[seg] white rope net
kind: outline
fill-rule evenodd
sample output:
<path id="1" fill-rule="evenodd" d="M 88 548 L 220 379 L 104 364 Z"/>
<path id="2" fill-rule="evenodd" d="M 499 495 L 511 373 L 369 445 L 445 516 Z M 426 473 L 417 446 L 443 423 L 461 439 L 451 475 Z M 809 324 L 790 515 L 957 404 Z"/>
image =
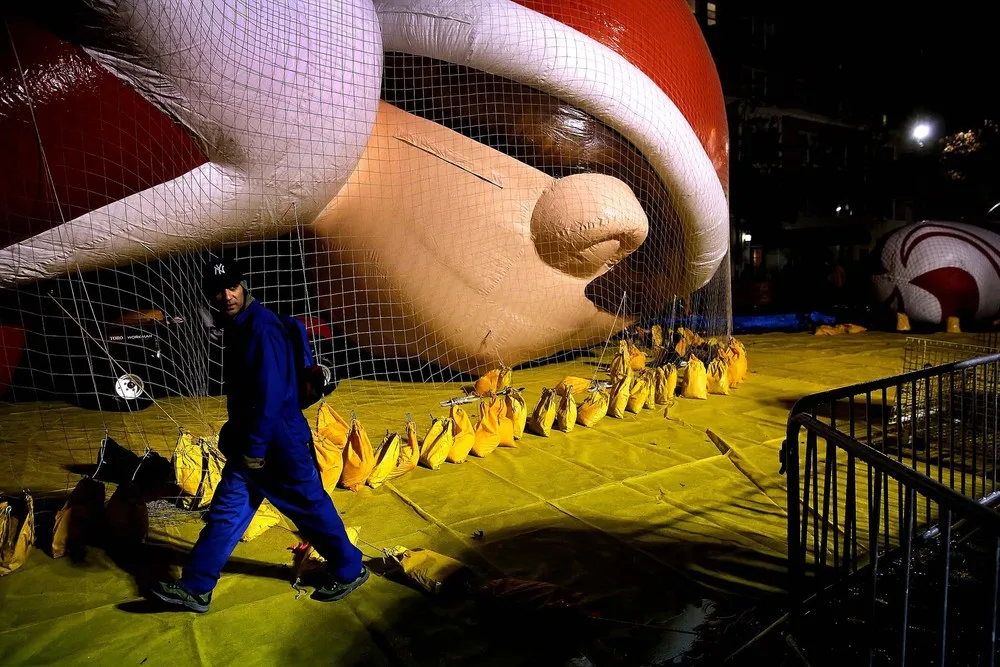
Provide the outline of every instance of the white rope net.
<path id="1" fill-rule="evenodd" d="M 304 318 L 317 358 L 332 370 L 337 404 L 347 410 L 378 402 L 404 414 L 426 414 L 426 406 L 404 404 L 407 384 L 440 385 L 473 377 L 501 363 L 512 367 L 603 344 L 631 325 L 692 326 L 704 335 L 728 334 L 731 320 L 725 112 L 713 64 L 686 2 L 614 1 L 275 0 L 261 4 L 230 0 L 44 1 L 6 14 L 0 44 L 0 142 L 7 148 L 0 197 L 0 353 L 5 447 L 26 436 L 64 442 L 75 465 L 95 461 L 104 433 L 119 427 L 123 447 L 139 454 L 174 442 L 178 428 L 210 435 L 223 420 L 222 345 L 200 290 L 202 266 L 215 257 L 234 257 L 244 265 L 253 295 L 272 310 Z M 9 453 L 5 465 L 16 482 L 25 463 Z M 77 476 L 69 469 L 50 489 L 71 488 Z M 10 425 L 30 423 L 42 428 L 41 436 Z"/>

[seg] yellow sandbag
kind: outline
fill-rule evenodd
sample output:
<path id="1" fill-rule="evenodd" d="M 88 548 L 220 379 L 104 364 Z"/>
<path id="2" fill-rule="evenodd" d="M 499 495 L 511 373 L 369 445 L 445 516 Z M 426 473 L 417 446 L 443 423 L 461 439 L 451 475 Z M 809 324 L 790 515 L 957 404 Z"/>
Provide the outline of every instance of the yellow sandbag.
<path id="1" fill-rule="evenodd" d="M 523 436 L 528 415 L 525 400 L 517 390 L 512 389 L 505 395 L 506 417 L 512 421 L 513 438 L 519 439 Z"/>
<path id="2" fill-rule="evenodd" d="M 270 502 L 264 499 L 241 538 L 241 542 L 248 542 L 258 537 L 270 528 L 282 523 L 282 518 L 280 513 Z"/>
<path id="3" fill-rule="evenodd" d="M 746 372 L 746 358 L 737 346 L 731 340 L 730 347 L 718 351 L 718 358 L 724 361 L 727 367 L 727 380 L 730 389 L 734 388 L 741 383 Z"/>
<path id="4" fill-rule="evenodd" d="M 843 333 L 848 334 L 857 334 L 866 332 L 868 330 L 864 327 L 856 324 L 846 323 L 839 326 Z"/>
<path id="5" fill-rule="evenodd" d="M 727 383 L 730 388 L 734 388 L 738 383 L 738 370 L 736 360 L 736 355 L 732 347 L 717 350 L 717 357 L 725 363 L 727 371 Z"/>
<path id="6" fill-rule="evenodd" d="M 694 331 L 688 328 L 679 328 L 677 332 L 681 333 L 689 347 L 697 347 L 701 345 L 705 342 L 701 336 Z"/>
<path id="7" fill-rule="evenodd" d="M 630 342 L 629 345 L 629 360 L 630 368 L 634 371 L 638 371 L 644 369 L 646 365 L 646 356 L 639 348 Z"/>
<path id="8" fill-rule="evenodd" d="M 512 382 L 512 369 L 508 368 L 505 366 L 501 365 L 496 385 L 496 390 L 498 393 L 510 387 Z"/>
<path id="9" fill-rule="evenodd" d="M 899 332 L 906 332 L 911 331 L 911 326 L 907 315 L 903 313 L 897 313 L 897 323 L 896 330 Z"/>
<path id="10" fill-rule="evenodd" d="M 610 363 L 609 374 L 609 378 L 612 383 L 617 382 L 631 371 L 630 364 L 631 358 L 627 341 L 621 340 L 619 343 L 619 349 Z"/>
<path id="11" fill-rule="evenodd" d="M 656 371 L 661 369 L 647 369 L 643 372 L 647 375 L 648 389 L 647 396 L 644 407 L 647 409 L 655 409 L 656 405 L 656 384 L 657 376 Z"/>
<path id="12" fill-rule="evenodd" d="M 415 469 L 418 463 L 420 455 L 420 450 L 416 432 L 416 426 L 408 414 L 405 428 L 405 432 L 396 466 L 389 478 L 390 480 L 395 479 Z"/>
<path id="13" fill-rule="evenodd" d="M 106 492 L 104 483 L 88 478 L 82 478 L 68 497 L 63 507 L 57 512 L 54 523 L 51 550 L 53 559 L 63 557 L 69 552 L 77 551 L 87 545 L 95 543 L 98 531 L 103 519 Z"/>
<path id="14" fill-rule="evenodd" d="M 512 370 L 501 365 L 500 367 L 489 371 L 475 382 L 474 389 L 476 395 L 483 397 L 499 392 L 510 386 L 512 375 Z"/>
<path id="15" fill-rule="evenodd" d="M 527 422 L 527 430 L 544 437 L 548 436 L 555 420 L 558 405 L 557 396 L 553 389 L 544 387 L 540 398 Z"/>
<path id="16" fill-rule="evenodd" d="M 493 369 L 476 380 L 474 384 L 474 393 L 478 396 L 486 396 L 491 393 L 495 393 L 500 372 L 499 369 Z"/>
<path id="17" fill-rule="evenodd" d="M 142 498 L 141 491 L 133 484 L 123 484 L 118 486 L 109 499 L 105 511 L 107 537 L 112 546 L 123 547 L 134 547 L 145 541 L 148 534 L 149 526 L 148 508 Z"/>
<path id="18" fill-rule="evenodd" d="M 452 425 L 451 418 L 434 418 L 430 427 L 422 442 L 419 463 L 433 470 L 438 470 L 446 460 L 453 446 Z"/>
<path id="19" fill-rule="evenodd" d="M 339 483 L 341 487 L 356 491 L 364 486 L 375 465 L 375 458 L 372 445 L 362 424 L 357 419 L 353 418 L 347 444 L 344 450 L 344 467 Z"/>
<path id="20" fill-rule="evenodd" d="M 323 403 L 318 410 L 316 431 L 326 438 L 338 448 L 342 451 L 346 446 L 351 427 L 350 423 L 340 416 L 329 404 Z"/>
<path id="21" fill-rule="evenodd" d="M 707 371 L 707 380 L 706 384 L 708 393 L 723 395 L 729 395 L 730 389 L 728 378 L 729 372 L 727 362 L 723 359 L 717 358 L 710 362 Z"/>
<path id="22" fill-rule="evenodd" d="M 486 457 L 500 445 L 501 439 L 501 421 L 506 408 L 499 396 L 494 398 L 480 401 L 479 406 L 479 419 L 476 426 L 474 442 L 471 453 L 478 457 Z M 512 425 L 508 419 L 510 437 L 512 441 Z"/>
<path id="23" fill-rule="evenodd" d="M 193 510 L 210 505 L 216 487 L 221 480 L 222 470 L 225 464 L 225 458 L 212 440 L 205 438 L 196 439 L 189 433 L 181 432 L 172 457 L 175 479 L 181 491 L 179 503 L 184 509 Z"/>
<path id="24" fill-rule="evenodd" d="M 736 383 L 730 382 L 730 386 L 733 387 L 745 381 L 748 371 L 748 359 L 746 349 L 742 343 L 735 338 L 731 338 L 729 347 L 732 357 L 730 362 L 734 369 L 731 376 L 735 377 Z"/>
<path id="25" fill-rule="evenodd" d="M 587 427 L 592 427 L 598 423 L 607 413 L 609 404 L 609 397 L 608 393 L 604 388 L 594 392 L 589 392 L 587 397 L 579 406 L 577 412 L 577 423 Z"/>
<path id="26" fill-rule="evenodd" d="M 453 441 L 447 457 L 447 461 L 458 464 L 466 460 L 475 443 L 476 431 L 471 419 L 463 408 L 453 404 L 450 415 Z"/>
<path id="27" fill-rule="evenodd" d="M 575 426 L 578 412 L 577 406 L 572 391 L 571 391 L 561 397 L 557 408 L 555 424 L 554 426 L 556 430 L 567 432 L 572 431 Z"/>
<path id="28" fill-rule="evenodd" d="M 678 378 L 678 370 L 676 366 L 672 364 L 668 364 L 664 369 L 664 373 L 666 377 L 666 384 L 663 390 L 663 394 L 658 396 L 658 402 L 665 404 L 671 404 L 676 394 Z"/>
<path id="29" fill-rule="evenodd" d="M 376 489 L 389 479 L 396 468 L 399 459 L 401 448 L 401 440 L 398 434 L 387 432 L 375 453 L 375 464 L 366 482 L 371 488 Z"/>
<path id="30" fill-rule="evenodd" d="M 497 411 L 499 426 L 498 430 L 500 447 L 517 447 L 515 440 L 515 427 L 512 420 L 507 414 L 506 400 L 502 397 L 497 397 L 493 399 L 493 408 Z"/>
<path id="31" fill-rule="evenodd" d="M 556 385 L 555 390 L 556 394 L 560 396 L 564 396 L 568 393 L 572 393 L 576 396 L 578 401 L 582 401 L 586 397 L 586 393 L 592 382 L 590 379 L 572 376 L 566 376 L 560 383 Z"/>
<path id="32" fill-rule="evenodd" d="M 195 445 L 193 434 L 182 431 L 178 437 L 172 457 L 172 461 L 176 482 L 183 497 L 180 501 L 181 506 L 187 509 L 197 509 L 199 499 L 199 489 L 201 485 L 203 469 L 203 459 L 201 449 Z"/>
<path id="33" fill-rule="evenodd" d="M 23 512 L 16 512 L 11 501 L 0 501 L 0 576 L 7 575 L 20 568 L 26 560 L 33 548 L 35 540 L 33 498 L 25 493 Z"/>
<path id="34" fill-rule="evenodd" d="M 819 336 L 830 336 L 839 335 L 844 332 L 838 327 L 831 326 L 827 325 L 821 325 L 815 330 L 814 335 Z"/>
<path id="35" fill-rule="evenodd" d="M 463 564 L 456 560 L 433 551 L 422 549 L 409 549 L 402 551 L 400 558 L 400 564 L 405 575 L 411 580 L 425 590 L 431 593 L 438 593 L 450 578 L 465 568 Z"/>
<path id="36" fill-rule="evenodd" d="M 331 494 L 338 485 L 343 473 L 345 458 L 346 438 L 342 445 L 328 438 L 318 431 L 313 433 L 313 445 L 317 466 L 323 486 L 327 493 Z"/>
<path id="37" fill-rule="evenodd" d="M 682 358 L 686 355 L 688 346 L 686 338 L 680 338 L 674 346 L 674 350 L 677 355 Z"/>
<path id="38" fill-rule="evenodd" d="M 204 507 L 211 504 L 216 489 L 222 478 L 222 472 L 226 463 L 226 458 L 217 447 L 218 437 L 209 438 L 199 437 L 196 441 L 196 445 L 200 448 L 203 454 L 204 469 L 201 486 L 198 492 L 201 501 L 199 507 Z"/>
<path id="39" fill-rule="evenodd" d="M 648 395 L 652 388 L 648 374 L 644 372 L 640 372 L 635 375 L 629 392 L 629 396 L 626 402 L 626 410 L 635 413 L 639 413 L 645 406 Z"/>
<path id="40" fill-rule="evenodd" d="M 703 363 L 696 356 L 690 355 L 686 370 L 684 387 L 681 395 L 685 398 L 707 400 L 707 371 Z"/>
<path id="41" fill-rule="evenodd" d="M 659 348 L 663 346 L 664 342 L 663 334 L 663 330 L 661 326 L 657 324 L 654 324 L 651 329 L 652 344 L 654 348 Z"/>
<path id="42" fill-rule="evenodd" d="M 669 403 L 670 398 L 667 392 L 667 376 L 665 368 L 661 366 L 654 369 L 653 386 L 651 393 L 654 398 L 654 403 L 662 405 Z"/>
<path id="43" fill-rule="evenodd" d="M 342 477 L 345 461 L 345 452 L 351 428 L 350 424 L 327 403 L 322 403 L 318 409 L 316 427 L 313 433 L 313 445 L 317 466 L 320 473 L 322 483 L 327 493 L 332 493 L 339 483 Z"/>
<path id="44" fill-rule="evenodd" d="M 623 418 L 631 392 L 633 379 L 633 375 L 630 370 L 625 376 L 621 378 L 612 386 L 609 397 L 609 405 L 607 413 L 611 416 L 617 418 Z"/>

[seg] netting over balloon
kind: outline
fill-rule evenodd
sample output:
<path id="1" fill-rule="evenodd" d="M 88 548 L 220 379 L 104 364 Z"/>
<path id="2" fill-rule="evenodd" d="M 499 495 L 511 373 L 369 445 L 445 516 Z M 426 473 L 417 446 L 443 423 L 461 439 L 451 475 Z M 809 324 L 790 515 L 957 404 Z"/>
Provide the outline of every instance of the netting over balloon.
<path id="1" fill-rule="evenodd" d="M 86 419 L 46 412 L 46 437 L 65 441 L 79 461 L 92 460 L 108 426 L 139 410 L 153 410 L 128 445 L 137 452 L 153 437 L 169 439 L 181 428 L 208 435 L 221 423 L 223 338 L 214 327 L 199 282 L 203 264 L 219 256 L 242 261 L 252 294 L 273 310 L 304 319 L 316 357 L 330 369 L 342 413 L 377 402 L 398 421 L 433 407 L 406 404 L 406 385 L 466 381 L 500 365 L 517 368 L 608 343 L 606 362 L 635 327 L 692 328 L 707 337 L 730 332 L 727 128 L 721 90 L 709 52 L 686 2 L 643 0 L 447 0 L 211 1 L 147 0 L 79 1 L 9 9 L 0 39 L 0 143 L 4 160 L 0 191 L 0 390 L 21 411 L 67 399 L 90 410 Z"/>

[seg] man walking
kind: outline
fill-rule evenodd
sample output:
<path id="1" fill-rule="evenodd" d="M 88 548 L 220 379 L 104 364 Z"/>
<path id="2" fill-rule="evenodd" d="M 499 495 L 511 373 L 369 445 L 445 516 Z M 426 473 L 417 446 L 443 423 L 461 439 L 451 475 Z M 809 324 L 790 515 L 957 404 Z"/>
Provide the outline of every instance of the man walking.
<path id="1" fill-rule="evenodd" d="M 301 533 L 326 560 L 326 570 L 312 597 L 321 601 L 340 600 L 365 582 L 370 574 L 361 561 L 361 552 L 349 542 L 343 523 L 320 480 L 311 451 L 311 432 L 299 406 L 294 350 L 282 321 L 250 295 L 241 271 L 234 261 L 218 261 L 207 265 L 202 285 L 224 330 L 224 372 L 228 419 L 220 433 L 219 447 L 227 459 L 207 515 L 206 524 L 190 554 L 179 582 L 158 582 L 151 592 L 159 600 L 198 612 L 206 612 L 221 571 L 264 498 L 294 522 Z"/>

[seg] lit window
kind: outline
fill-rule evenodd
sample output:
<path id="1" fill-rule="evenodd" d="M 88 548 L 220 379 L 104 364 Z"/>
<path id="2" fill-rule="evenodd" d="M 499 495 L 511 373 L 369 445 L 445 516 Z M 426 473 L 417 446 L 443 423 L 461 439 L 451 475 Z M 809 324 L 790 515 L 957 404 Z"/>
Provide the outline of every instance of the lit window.
<path id="1" fill-rule="evenodd" d="M 717 21 L 716 7 L 716 3 L 708 1 L 706 11 L 707 25 L 709 26 L 716 25 Z"/>
<path id="2" fill-rule="evenodd" d="M 752 265 L 756 268 L 760 268 L 763 264 L 763 247 L 753 247 L 751 253 L 752 261 Z"/>

